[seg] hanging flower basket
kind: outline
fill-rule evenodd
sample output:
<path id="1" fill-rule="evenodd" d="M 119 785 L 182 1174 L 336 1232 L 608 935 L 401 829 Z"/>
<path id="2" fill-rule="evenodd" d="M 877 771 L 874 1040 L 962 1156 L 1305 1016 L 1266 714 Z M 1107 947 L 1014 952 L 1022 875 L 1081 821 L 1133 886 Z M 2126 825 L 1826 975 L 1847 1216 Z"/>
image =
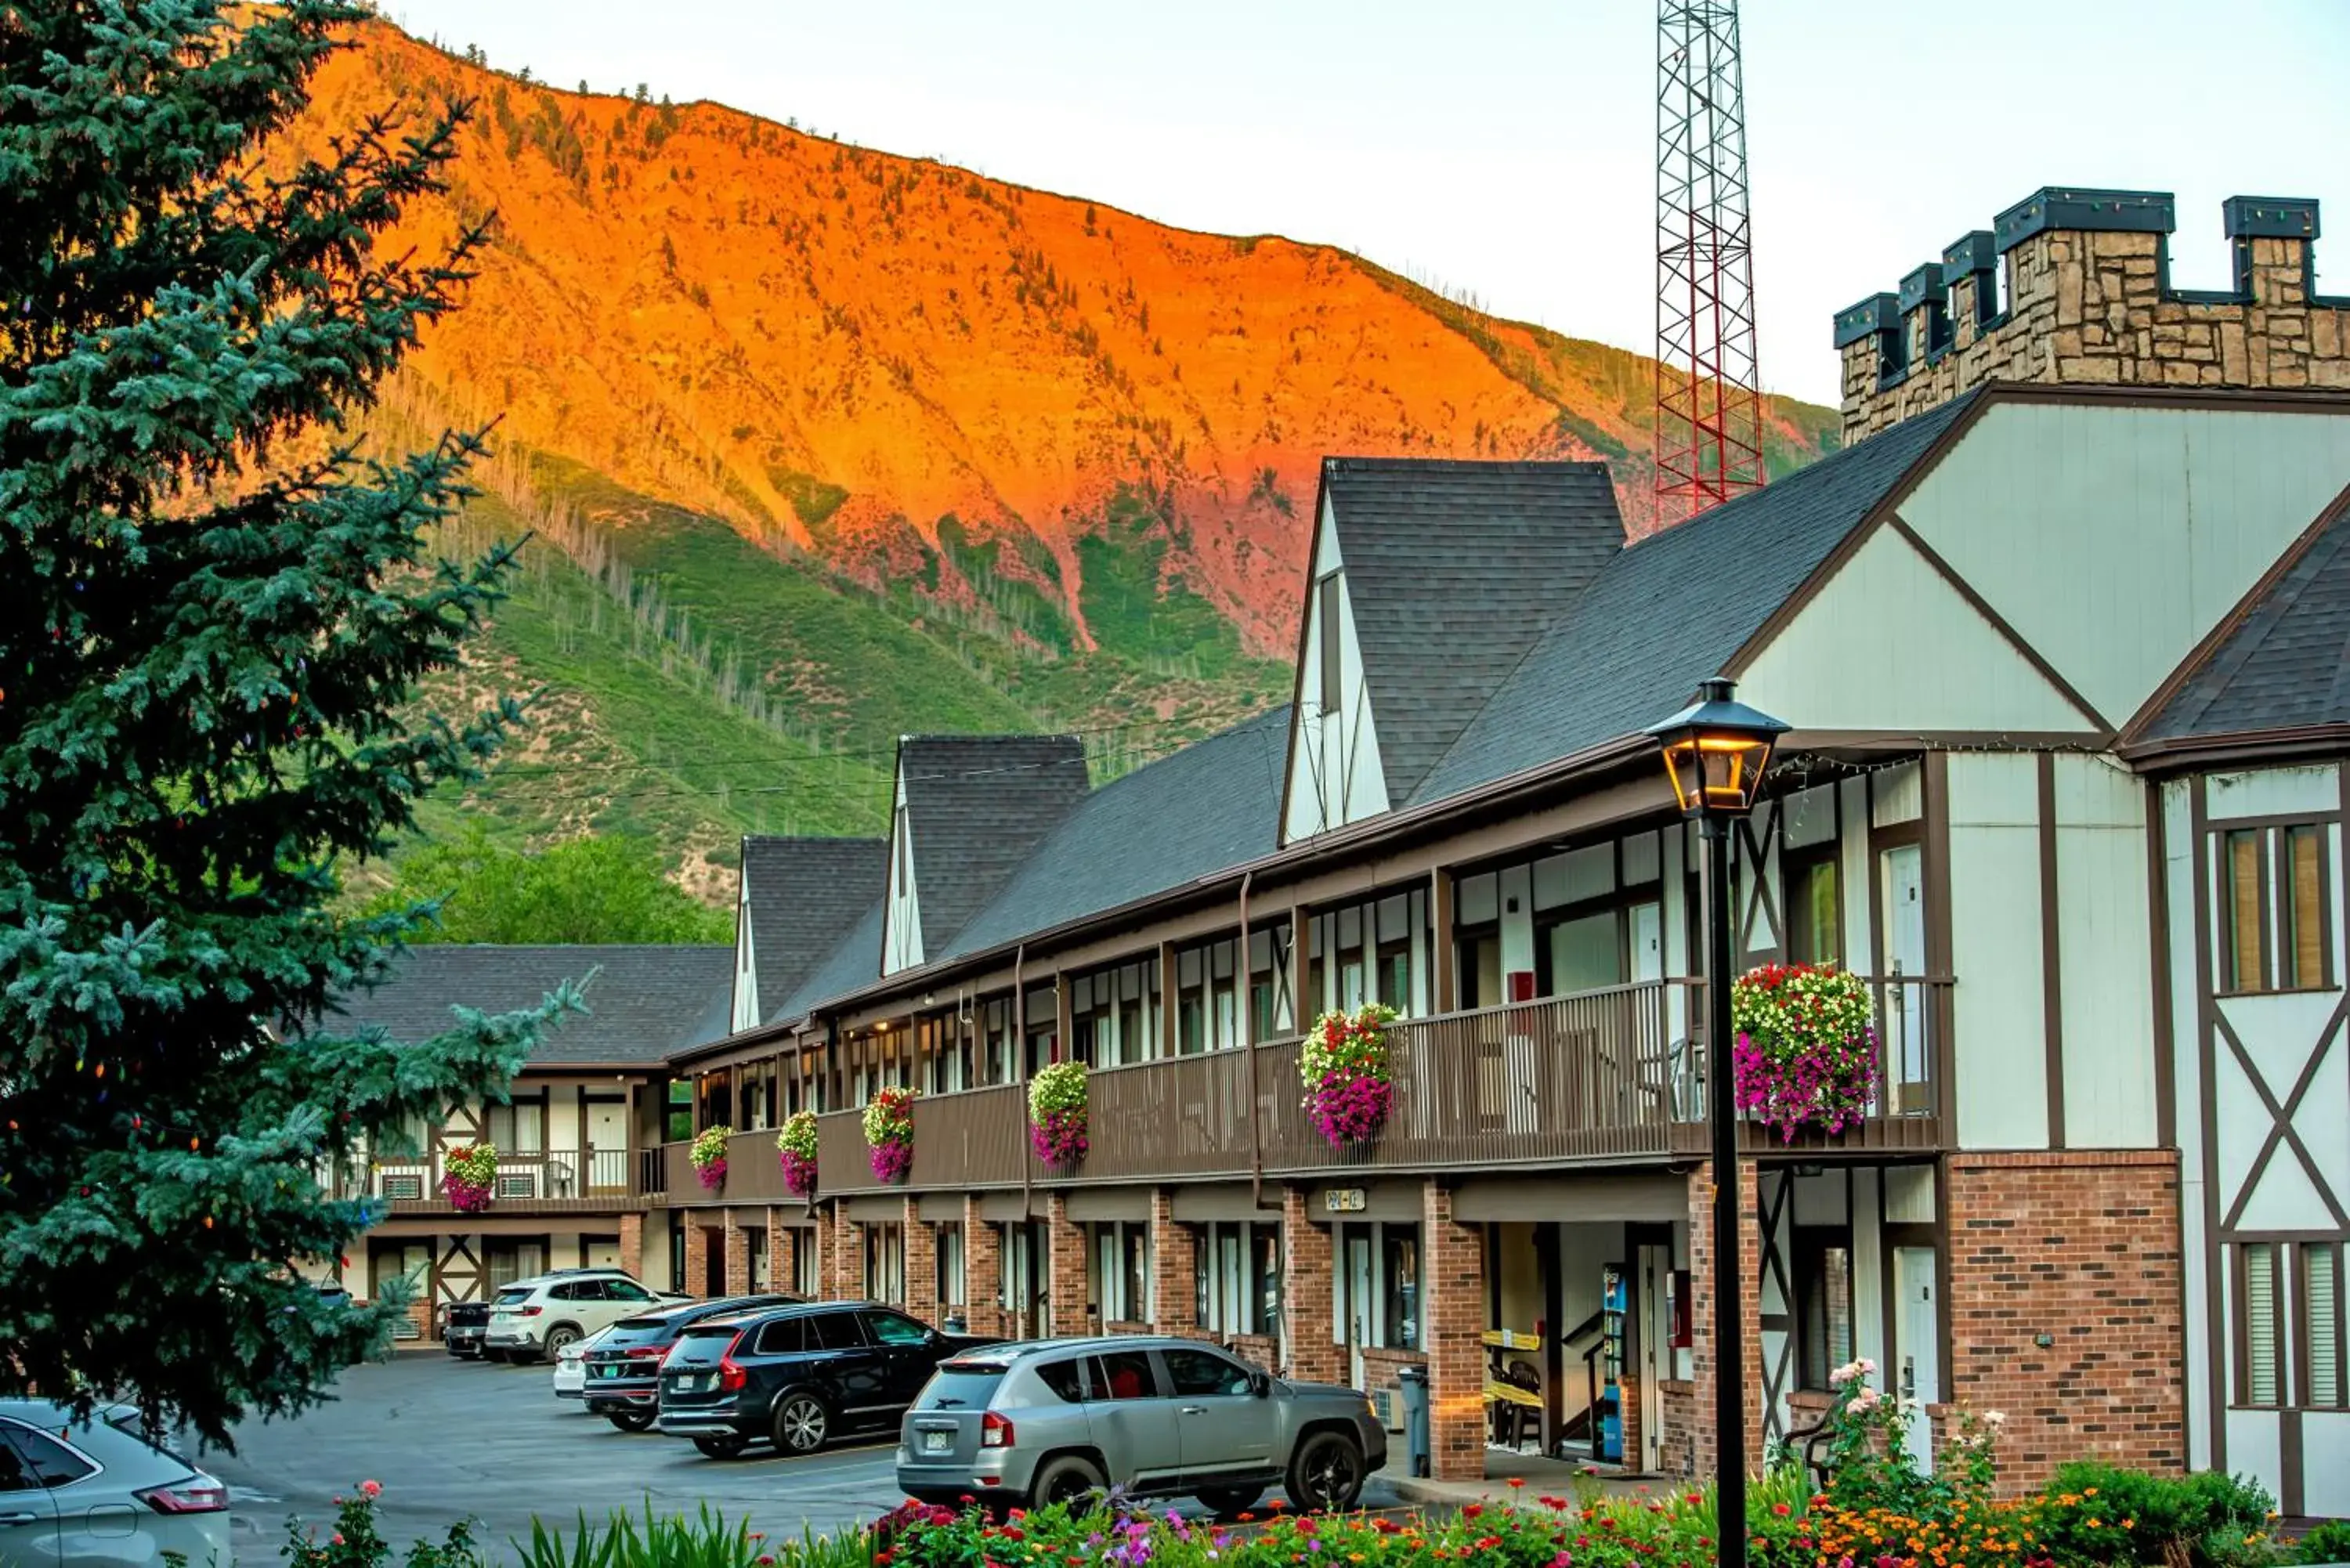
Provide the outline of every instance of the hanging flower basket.
<path id="1" fill-rule="evenodd" d="M 788 1117 L 775 1139 L 782 1172 L 787 1190 L 803 1200 L 811 1197 L 816 1189 L 818 1137 L 816 1119 L 812 1112 L 800 1111 Z"/>
<path id="2" fill-rule="evenodd" d="M 1036 1157 L 1046 1165 L 1060 1169 L 1074 1168 L 1088 1152 L 1087 1076 L 1084 1064 L 1069 1060 L 1046 1066 L 1031 1082 L 1028 1099 L 1031 1122 L 1031 1142 Z"/>
<path id="3" fill-rule="evenodd" d="M 1859 1125 L 1867 1116 L 1877 1088 L 1877 1042 L 1870 1023 L 1870 1000 L 1865 981 L 1833 966 L 1771 964 L 1753 969 L 1734 982 L 1731 994 L 1733 1097 L 1738 1110 L 1753 1113 L 1787 1142 L 1807 1125 L 1833 1135 Z"/>
<path id="4" fill-rule="evenodd" d="M 1381 1129 L 1393 1107 L 1393 1093 L 1386 1029 L 1398 1014 L 1387 1006 L 1369 1002 L 1351 1013 L 1332 1010 L 1318 1018 L 1301 1046 L 1300 1071 L 1305 1092 L 1303 1106 L 1319 1131 L 1333 1147 L 1368 1142 Z"/>
<path id="5" fill-rule="evenodd" d="M 499 1155 L 494 1144 L 484 1143 L 450 1150 L 444 1158 L 444 1173 L 441 1182 L 444 1196 L 457 1211 L 469 1214 L 484 1212 L 492 1205 Z"/>
<path id="6" fill-rule="evenodd" d="M 887 1184 L 901 1180 L 910 1172 L 913 1156 L 913 1127 L 911 1107 L 916 1096 L 911 1088 L 889 1086 L 878 1090 L 862 1113 L 862 1127 L 869 1149 L 869 1166 L 876 1179 Z"/>
<path id="7" fill-rule="evenodd" d="M 690 1159 L 702 1186 L 708 1190 L 716 1191 L 723 1186 L 727 1175 L 727 1157 L 731 1130 L 721 1126 L 706 1128 L 694 1138 L 690 1150 Z"/>

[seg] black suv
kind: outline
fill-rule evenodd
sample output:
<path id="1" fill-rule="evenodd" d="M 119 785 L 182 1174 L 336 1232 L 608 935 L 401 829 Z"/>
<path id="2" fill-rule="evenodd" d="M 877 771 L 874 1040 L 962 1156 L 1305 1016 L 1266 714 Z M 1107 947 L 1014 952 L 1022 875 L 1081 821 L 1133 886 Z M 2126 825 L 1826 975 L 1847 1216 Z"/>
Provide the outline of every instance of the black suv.
<path id="1" fill-rule="evenodd" d="M 490 1309 L 487 1301 L 452 1302 L 442 1308 L 442 1331 L 445 1350 L 449 1355 L 460 1358 L 481 1359 Z"/>
<path id="2" fill-rule="evenodd" d="M 797 1303 L 805 1299 L 782 1293 L 700 1301 L 646 1313 L 615 1322 L 583 1355 L 586 1407 L 624 1431 L 644 1431 L 652 1426 L 656 1417 L 661 1364 L 684 1330 L 708 1318 Z"/>
<path id="3" fill-rule="evenodd" d="M 732 1458 L 754 1441 L 771 1441 L 780 1453 L 811 1453 L 834 1437 L 858 1428 L 893 1430 L 941 1360 L 993 1340 L 941 1334 L 889 1307 L 870 1303 L 819 1303 L 732 1314 L 704 1320 L 685 1329 L 661 1366 L 657 1424 L 663 1433 L 689 1438 L 709 1458 Z"/>

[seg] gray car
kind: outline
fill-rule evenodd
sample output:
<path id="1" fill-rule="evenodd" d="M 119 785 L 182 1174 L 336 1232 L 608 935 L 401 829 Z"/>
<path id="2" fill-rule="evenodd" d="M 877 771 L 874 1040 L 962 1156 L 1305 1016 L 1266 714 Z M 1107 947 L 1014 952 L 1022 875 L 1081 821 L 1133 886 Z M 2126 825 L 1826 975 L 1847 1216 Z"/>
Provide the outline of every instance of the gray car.
<path id="1" fill-rule="evenodd" d="M 967 1499 L 999 1507 L 1070 1501 L 1111 1487 L 1136 1495 L 1190 1494 L 1222 1513 L 1246 1509 L 1275 1483 L 1300 1507 L 1340 1511 L 1355 1505 L 1367 1475 L 1386 1463 L 1386 1435 L 1364 1393 L 1346 1386 L 1284 1381 L 1199 1341 L 1170 1337 L 1117 1335 L 1016 1343 L 968 1351 L 941 1364 L 901 1422 L 896 1476 L 903 1491 L 918 1501 L 951 1505 Z"/>
<path id="2" fill-rule="evenodd" d="M 66 1407 L 41 1399 L 0 1399 L 0 1568 L 146 1568 L 176 1552 L 190 1568 L 234 1568 L 228 1495 L 223 1483 L 144 1435 L 135 1407 L 100 1406 L 88 1420 L 77 1420 Z"/>

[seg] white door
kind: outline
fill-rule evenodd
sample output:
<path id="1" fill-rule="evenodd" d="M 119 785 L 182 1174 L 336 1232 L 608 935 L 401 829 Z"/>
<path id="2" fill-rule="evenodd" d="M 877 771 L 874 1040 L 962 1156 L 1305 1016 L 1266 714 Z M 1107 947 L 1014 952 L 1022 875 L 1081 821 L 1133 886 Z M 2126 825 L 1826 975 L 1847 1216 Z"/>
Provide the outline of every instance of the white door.
<path id="1" fill-rule="evenodd" d="M 1352 1385 L 1360 1389 L 1364 1385 L 1363 1349 L 1373 1343 L 1374 1321 L 1373 1247 L 1369 1226 L 1346 1227 L 1346 1334 Z"/>
<path id="2" fill-rule="evenodd" d="M 1907 1403 L 1909 1411 L 1904 1438 L 1921 1469 L 1930 1472 L 1932 1466 L 1930 1428 L 1924 1408 L 1940 1401 L 1939 1355 L 1939 1326 L 1936 1301 L 1936 1256 L 1931 1248 L 1902 1247 L 1895 1249 L 1895 1287 L 1898 1298 L 1896 1361 L 1890 1393 Z"/>
<path id="3" fill-rule="evenodd" d="M 623 1190 L 628 1185 L 628 1159 L 627 1105 L 619 1100 L 596 1100 L 588 1103 L 587 1187 L 594 1191 Z"/>
<path id="4" fill-rule="evenodd" d="M 1885 927 L 1881 940 L 1887 974 L 1917 975 L 1926 972 L 1925 919 L 1922 895 L 1922 859 L 1919 846 L 1908 845 L 1887 849 L 1880 857 L 1880 892 Z M 1895 1111 L 1924 1109 L 1930 1079 L 1922 987 L 1887 986 L 1882 1000 L 1881 1033 L 1887 1044 L 1891 1081 L 1885 1091 Z"/>
<path id="5" fill-rule="evenodd" d="M 1661 904 L 1651 902 L 1633 906 L 1629 910 L 1630 981 L 1641 982 L 1661 980 L 1664 971 L 1661 945 L 1662 927 Z"/>
<path id="6" fill-rule="evenodd" d="M 1668 1376 L 1669 1322 L 1667 1296 L 1671 1262 L 1669 1248 L 1645 1245 L 1638 1249 L 1637 1284 L 1639 1294 L 1638 1335 L 1643 1468 L 1652 1474 L 1663 1470 L 1662 1422 L 1656 1414 L 1663 1409 L 1662 1382 Z"/>

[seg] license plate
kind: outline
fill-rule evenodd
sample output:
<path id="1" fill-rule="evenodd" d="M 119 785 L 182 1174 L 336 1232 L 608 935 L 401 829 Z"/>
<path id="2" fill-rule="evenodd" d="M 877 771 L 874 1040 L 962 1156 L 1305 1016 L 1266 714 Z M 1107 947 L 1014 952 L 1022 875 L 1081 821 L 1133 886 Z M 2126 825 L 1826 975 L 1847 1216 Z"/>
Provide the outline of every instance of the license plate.
<path id="1" fill-rule="evenodd" d="M 711 1386 L 711 1376 L 689 1374 L 680 1376 L 673 1379 L 671 1386 L 676 1391 L 681 1393 L 691 1393 L 702 1391 Z"/>
<path id="2" fill-rule="evenodd" d="M 619 1376 L 620 1367 L 606 1365 L 589 1367 L 589 1375 L 594 1377 L 606 1378 Z"/>
<path id="3" fill-rule="evenodd" d="M 951 1453 L 953 1447 L 953 1433 L 947 1431 L 925 1431 L 922 1435 L 922 1451 L 926 1453 Z"/>

